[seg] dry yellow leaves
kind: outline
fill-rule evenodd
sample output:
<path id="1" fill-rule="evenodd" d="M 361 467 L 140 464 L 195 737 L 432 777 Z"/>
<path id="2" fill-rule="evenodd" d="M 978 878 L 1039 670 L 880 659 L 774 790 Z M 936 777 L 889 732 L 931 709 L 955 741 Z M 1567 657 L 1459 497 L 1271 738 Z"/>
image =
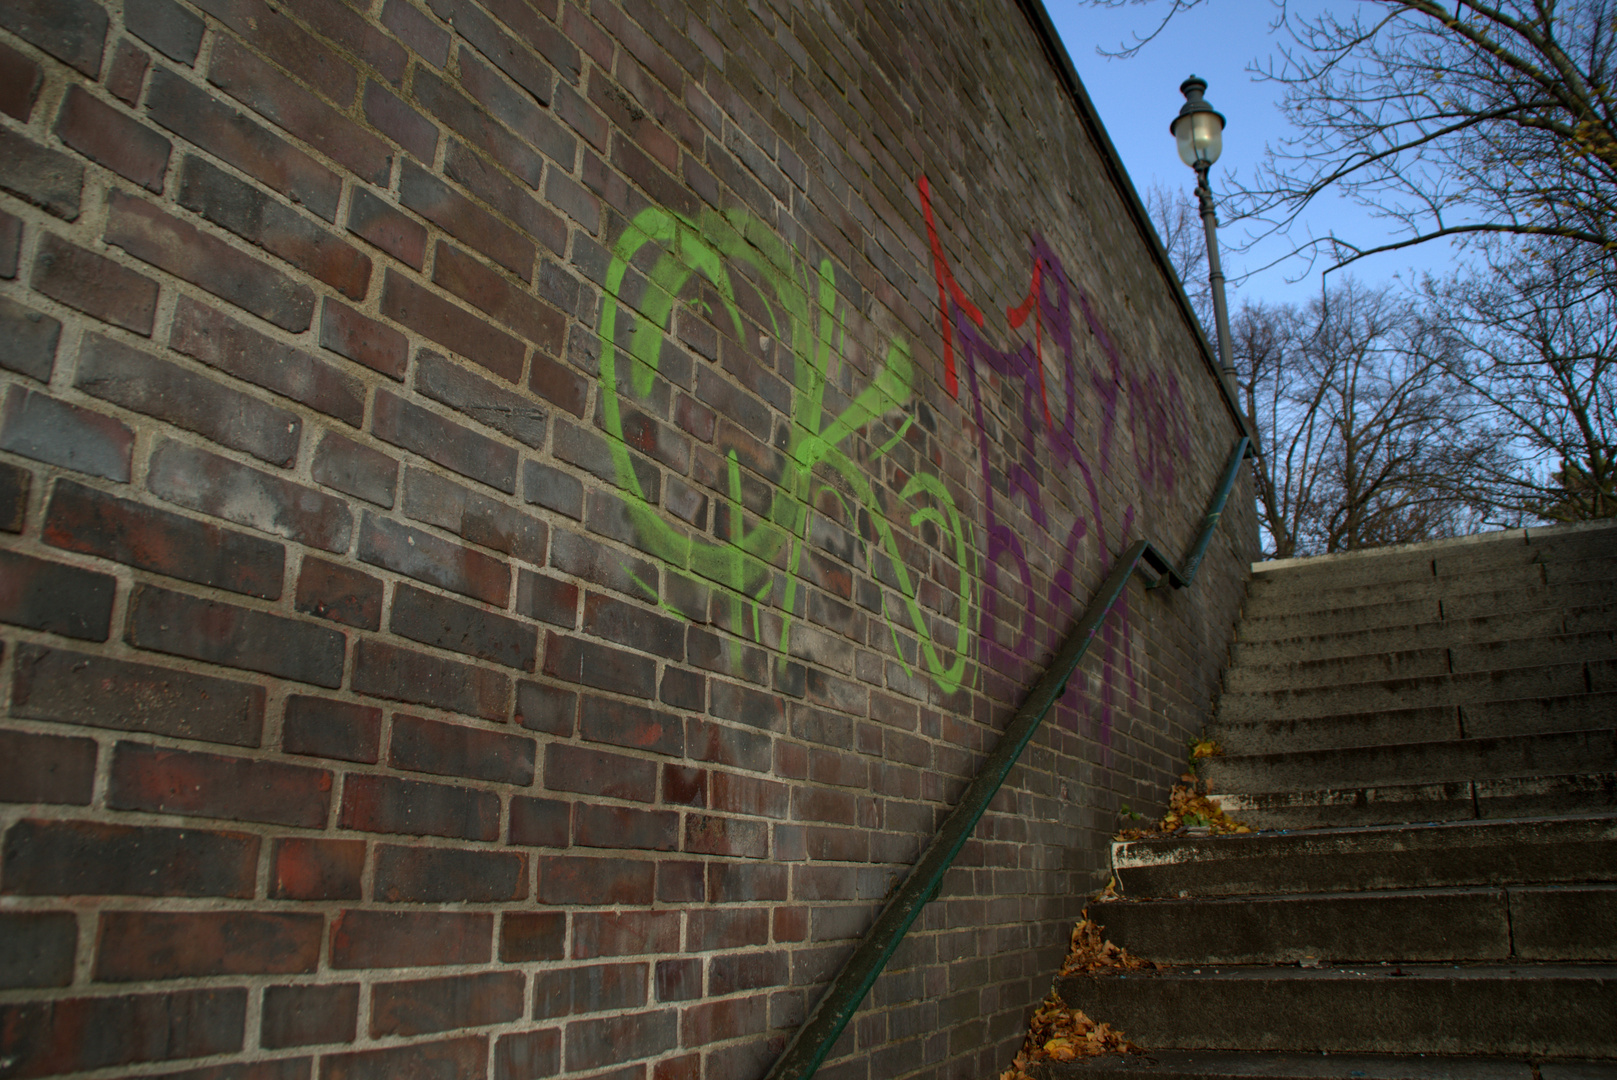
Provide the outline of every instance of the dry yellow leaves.
<path id="1" fill-rule="evenodd" d="M 1187 829 L 1204 829 L 1211 835 L 1250 833 L 1251 827 L 1227 815 L 1217 800 L 1213 798 L 1211 786 L 1186 772 L 1171 790 L 1169 811 L 1153 829 L 1123 829 L 1117 835 L 1117 839 L 1128 840 L 1154 836 L 1171 835 Z"/>
<path id="2" fill-rule="evenodd" d="M 1191 759 L 1198 759 L 1223 755 L 1223 748 L 1213 739 L 1204 737 L 1190 741 Z"/>
<path id="3" fill-rule="evenodd" d="M 1108 1024 L 1095 1022 L 1080 1010 L 1069 1009 L 1056 991 L 1052 991 L 1035 1011 L 1022 1047 L 1010 1067 L 1001 1074 L 999 1080 L 1033 1080 L 1027 1070 L 1040 1061 L 1069 1061 L 1082 1056 L 1144 1052 Z M 1102 928 L 1091 921 L 1087 908 L 1073 930 L 1070 950 L 1059 971 L 1062 976 L 1106 970 L 1155 970 L 1156 964 L 1131 955 L 1124 949 L 1104 939 Z"/>

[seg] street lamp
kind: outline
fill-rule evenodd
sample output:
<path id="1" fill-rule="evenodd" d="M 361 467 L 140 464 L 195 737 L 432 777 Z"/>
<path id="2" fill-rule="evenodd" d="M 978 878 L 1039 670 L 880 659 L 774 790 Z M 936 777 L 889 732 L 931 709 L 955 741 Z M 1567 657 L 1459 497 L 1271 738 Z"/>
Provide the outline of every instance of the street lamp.
<path id="1" fill-rule="evenodd" d="M 1208 170 L 1220 155 L 1225 119 L 1203 97 L 1208 83 L 1193 74 L 1179 87 L 1186 100 L 1169 129 L 1176 139 L 1179 155 L 1185 164 L 1195 170 L 1198 180 L 1197 193 L 1205 231 L 1220 360 L 1225 375 L 1233 381 L 1236 373 L 1231 359 L 1230 333 L 1224 282 L 1216 234 L 1217 220 L 1213 199 L 1208 182 Z"/>

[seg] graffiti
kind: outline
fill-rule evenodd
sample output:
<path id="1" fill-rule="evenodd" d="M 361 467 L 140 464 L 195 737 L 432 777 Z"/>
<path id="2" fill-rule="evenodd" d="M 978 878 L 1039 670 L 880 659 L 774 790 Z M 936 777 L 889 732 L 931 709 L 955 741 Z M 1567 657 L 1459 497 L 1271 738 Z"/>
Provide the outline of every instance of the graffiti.
<path id="1" fill-rule="evenodd" d="M 920 469 L 907 474 L 895 494 L 909 529 L 935 528 L 940 546 L 957 568 L 952 641 L 933 636 L 934 620 L 920 604 L 921 581 L 906 563 L 885 496 L 869 476 L 910 429 L 913 369 L 908 343 L 894 336 L 875 376 L 835 417 L 827 419 L 826 397 L 845 338 L 830 261 L 804 268 L 783 243 L 742 212 L 704 214 L 697 222 L 655 207 L 638 213 L 613 250 L 599 326 L 602 413 L 618 481 L 641 545 L 660 559 L 724 587 L 732 626 L 741 626 L 752 640 L 783 652 L 789 648 L 791 622 L 806 606 L 798 584 L 813 517 L 828 499 L 863 527 L 862 554 L 868 566 L 880 558 L 901 598 L 903 627 L 917 638 L 915 668 L 906 659 L 899 628 L 885 603 L 881 608 L 899 661 L 912 676 L 918 667 L 947 694 L 959 688 L 966 674 L 977 579 L 972 531 L 940 477 Z M 716 297 L 721 311 L 703 313 L 728 322 L 740 341 L 749 330 L 740 305 L 748 291 L 763 303 L 749 306 L 773 341 L 789 343 L 793 398 L 790 431 L 768 510 L 750 518 L 744 506 L 741 464 L 734 448 L 727 451 L 727 504 L 711 536 L 682 529 L 660 514 L 648 499 L 625 439 L 623 394 L 643 401 L 652 390 L 676 304 L 705 304 L 704 295 Z M 858 429 L 890 416 L 900 416 L 894 435 L 867 455 L 857 454 L 849 441 Z M 767 625 L 760 611 L 778 588 L 779 630 Z M 633 267 L 643 275 L 644 287 L 632 298 L 628 287 Z M 777 587 L 776 565 L 785 571 Z"/>
<path id="2" fill-rule="evenodd" d="M 1077 577 L 1086 543 L 1102 567 L 1114 556 L 1103 491 L 1127 487 L 1114 462 L 1123 424 L 1133 448 L 1132 484 L 1140 497 L 1170 496 L 1190 446 L 1185 404 L 1174 375 L 1125 373 L 1122 353 L 1098 317 L 1093 303 L 1042 237 L 1030 239 L 1030 284 L 1023 300 L 1005 308 L 1008 348 L 992 345 L 985 311 L 972 302 L 950 268 L 926 177 L 917 180 L 937 291 L 946 391 L 965 406 L 981 474 L 981 526 L 963 518 L 942 479 L 923 468 L 899 468 L 892 455 L 915 421 L 914 367 L 908 342 L 892 335 L 883 360 L 857 393 L 851 384 L 846 331 L 830 260 L 812 266 L 745 212 L 706 213 L 696 220 L 653 207 L 638 214 L 613 248 L 599 328 L 602 414 L 615 469 L 641 547 L 667 563 L 722 586 L 731 628 L 772 650 L 787 651 L 793 619 L 804 614 L 806 589 L 798 584 L 817 515 L 830 505 L 842 523 L 856 522 L 863 568 L 895 589 L 899 603 L 881 607 L 897 656 L 909 673 L 921 672 L 947 694 L 962 687 L 972 655 L 989 667 L 1010 671 L 1055 647 L 1050 637 L 1082 605 Z M 653 391 L 662 351 L 682 305 L 744 342 L 751 332 L 786 348 L 791 397 L 789 435 L 774 437 L 778 467 L 744 471 L 735 447 L 726 452 L 723 504 L 710 532 L 687 529 L 656 509 L 643 487 L 625 435 L 627 414 Z M 1126 600 L 1102 633 L 1099 729 L 1107 743 L 1118 695 L 1134 686 L 1132 632 Z M 916 567 L 914 535 L 931 529 L 950 566 L 947 604 L 922 604 L 926 569 Z M 1047 574 L 1037 579 L 1015 509 L 1060 547 L 1038 549 Z M 770 483 L 767 505 L 746 506 L 743 477 Z M 1122 544 L 1132 529 L 1137 507 L 1131 500 L 1116 508 Z M 863 431 L 893 432 L 879 445 L 864 441 Z M 1046 503 L 1055 486 L 1072 491 L 1064 503 Z M 995 413 L 988 383 L 1009 411 Z M 873 481 L 886 464 L 892 485 Z M 1095 347 L 1079 349 L 1083 330 Z"/>

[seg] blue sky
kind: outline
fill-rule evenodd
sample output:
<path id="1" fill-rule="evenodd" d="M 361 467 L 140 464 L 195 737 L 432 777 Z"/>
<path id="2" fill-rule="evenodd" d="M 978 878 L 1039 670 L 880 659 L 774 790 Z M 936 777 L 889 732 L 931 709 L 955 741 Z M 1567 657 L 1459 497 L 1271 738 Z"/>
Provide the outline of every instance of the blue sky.
<path id="1" fill-rule="evenodd" d="M 1245 174 L 1261 161 L 1265 145 L 1290 131 L 1277 106 L 1280 96 L 1274 85 L 1256 81 L 1246 67 L 1271 54 L 1281 38 L 1269 31 L 1277 10 L 1269 0 L 1210 0 L 1196 9 L 1176 15 L 1165 31 L 1131 59 L 1119 60 L 1096 55 L 1096 46 L 1113 49 L 1156 27 L 1170 4 L 1165 0 L 1099 9 L 1079 0 L 1045 0 L 1047 9 L 1142 198 L 1153 182 L 1190 191 L 1195 175 L 1179 161 L 1168 127 L 1184 100 L 1177 87 L 1192 72 L 1208 81 L 1207 100 L 1227 117 L 1222 156 L 1211 174 L 1216 195 L 1229 169 Z M 1238 227 L 1224 230 L 1225 273 L 1240 287 L 1231 296 L 1232 308 L 1244 298 L 1303 302 L 1318 293 L 1319 272 L 1293 283 L 1304 267 L 1292 262 L 1241 279 L 1242 275 L 1285 252 L 1278 243 L 1246 255 L 1230 251 Z M 1445 245 L 1375 257 L 1355 266 L 1354 275 L 1367 282 L 1381 282 L 1397 275 L 1442 270 L 1451 254 Z M 1333 224 L 1341 233 L 1370 238 L 1385 234 L 1383 226 L 1353 205 L 1334 200 L 1311 215 L 1320 234 Z M 1291 12 L 1326 6 L 1318 0 L 1301 4 L 1293 0 Z"/>

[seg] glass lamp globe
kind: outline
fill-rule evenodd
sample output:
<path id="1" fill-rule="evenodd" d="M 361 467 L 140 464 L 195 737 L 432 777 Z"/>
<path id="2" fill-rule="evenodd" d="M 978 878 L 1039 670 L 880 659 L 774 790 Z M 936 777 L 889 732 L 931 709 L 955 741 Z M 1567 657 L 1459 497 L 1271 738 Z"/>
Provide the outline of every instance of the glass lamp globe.
<path id="1" fill-rule="evenodd" d="M 1180 89 L 1187 100 L 1169 129 L 1175 136 L 1179 155 L 1184 164 L 1193 168 L 1200 164 L 1210 165 L 1218 160 L 1222 147 L 1222 132 L 1226 120 L 1203 97 L 1207 85 L 1205 81 L 1193 75 L 1182 84 Z"/>

